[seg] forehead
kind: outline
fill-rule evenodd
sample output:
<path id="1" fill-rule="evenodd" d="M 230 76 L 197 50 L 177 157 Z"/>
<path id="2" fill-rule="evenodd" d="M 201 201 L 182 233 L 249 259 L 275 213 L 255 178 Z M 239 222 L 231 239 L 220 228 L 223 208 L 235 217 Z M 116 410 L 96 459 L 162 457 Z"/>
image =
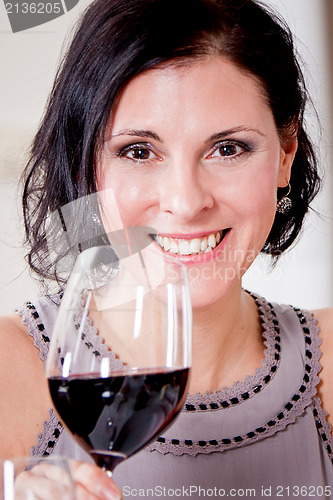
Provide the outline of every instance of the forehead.
<path id="1" fill-rule="evenodd" d="M 254 75 L 241 69 L 226 58 L 219 56 L 214 56 L 201 60 L 186 61 L 184 64 L 172 62 L 157 66 L 141 73 L 132 79 L 120 92 L 117 101 L 112 110 L 111 123 L 113 129 L 124 126 L 126 121 L 130 127 L 132 122 L 146 120 L 159 121 L 181 119 L 188 122 L 200 115 L 204 115 L 206 119 L 213 118 L 220 120 L 224 117 L 233 116 L 235 120 L 249 118 L 251 114 L 258 120 L 264 113 L 272 114 L 267 102 L 265 91 L 261 83 Z"/>

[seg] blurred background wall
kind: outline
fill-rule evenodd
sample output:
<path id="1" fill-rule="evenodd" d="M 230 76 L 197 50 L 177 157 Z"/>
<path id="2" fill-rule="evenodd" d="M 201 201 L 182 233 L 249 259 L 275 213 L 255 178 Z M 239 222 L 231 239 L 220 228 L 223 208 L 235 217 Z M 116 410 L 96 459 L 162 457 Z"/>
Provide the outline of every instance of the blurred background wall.
<path id="1" fill-rule="evenodd" d="M 19 196 L 20 189 L 19 182 L 28 147 L 42 115 L 44 107 L 56 70 L 64 40 L 76 18 L 91 0 L 80 0 L 77 6 L 63 16 L 41 26 L 13 34 L 6 13 L 4 3 L 0 2 L 0 182 L 0 314 L 10 311 L 25 300 L 33 298 L 38 292 L 38 287 L 25 266 Z M 267 4 L 276 8 L 286 19 L 296 36 L 298 49 L 305 63 L 305 70 L 310 90 L 320 118 L 321 130 L 311 109 L 307 117 L 308 128 L 315 139 L 321 159 L 322 170 L 325 174 L 323 189 L 313 206 L 318 213 L 312 213 L 307 221 L 303 236 L 294 249 L 281 258 L 275 269 L 271 270 L 270 259 L 260 257 L 244 278 L 244 286 L 263 295 L 272 300 L 310 308 L 333 305 L 333 119 L 333 0 L 266 0 Z"/>

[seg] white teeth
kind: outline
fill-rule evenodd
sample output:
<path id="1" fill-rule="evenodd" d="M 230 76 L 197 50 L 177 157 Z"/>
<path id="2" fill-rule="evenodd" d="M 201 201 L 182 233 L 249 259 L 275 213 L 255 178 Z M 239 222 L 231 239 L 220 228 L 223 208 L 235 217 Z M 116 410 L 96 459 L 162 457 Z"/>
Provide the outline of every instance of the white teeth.
<path id="1" fill-rule="evenodd" d="M 165 244 L 164 246 L 164 241 L 163 237 L 162 237 L 158 235 L 157 234 L 156 240 L 159 245 L 160 246 L 162 247 L 163 246 L 164 248 Z"/>
<path id="2" fill-rule="evenodd" d="M 193 255 L 198 254 L 207 253 L 211 251 L 220 243 L 223 238 L 223 231 L 218 231 L 220 232 L 210 234 L 201 238 L 185 239 L 174 239 L 169 237 L 157 235 L 156 240 L 160 247 L 169 252 L 174 254 L 185 255 Z"/>
<path id="3" fill-rule="evenodd" d="M 163 243 L 162 245 L 158 242 L 162 248 L 166 251 L 170 250 L 170 241 L 168 237 L 164 237 L 163 239 Z"/>
<path id="4" fill-rule="evenodd" d="M 196 238 L 192 240 L 191 239 L 190 246 L 191 253 L 196 254 L 194 253 L 199 253 L 201 244 L 201 240 L 198 238 Z"/>
<path id="5" fill-rule="evenodd" d="M 187 255 L 191 254 L 190 246 L 190 242 L 187 240 L 181 240 L 179 243 L 179 251 L 178 253 L 182 255 Z"/>
<path id="6" fill-rule="evenodd" d="M 206 249 L 208 244 L 207 243 L 207 238 L 204 238 L 201 242 L 201 246 L 200 248 L 203 253 Z"/>
<path id="7" fill-rule="evenodd" d="M 171 239 L 170 245 L 170 249 L 168 250 L 172 253 L 176 253 L 174 254 L 178 253 L 179 249 L 178 243 L 176 241 L 172 240 Z"/>
<path id="8" fill-rule="evenodd" d="M 214 234 L 210 234 L 212 235 L 209 235 L 208 240 L 208 244 L 211 248 L 215 248 L 216 244 L 216 239 Z"/>

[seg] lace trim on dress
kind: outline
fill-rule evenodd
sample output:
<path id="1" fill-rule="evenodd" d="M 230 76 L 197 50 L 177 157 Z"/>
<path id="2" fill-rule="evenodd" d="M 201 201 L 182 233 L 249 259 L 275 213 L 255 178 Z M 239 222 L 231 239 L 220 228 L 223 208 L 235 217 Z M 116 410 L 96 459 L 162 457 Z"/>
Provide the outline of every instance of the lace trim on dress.
<path id="1" fill-rule="evenodd" d="M 197 393 L 193 395 L 188 395 L 184 407 L 182 411 L 206 411 L 219 410 L 237 405 L 259 393 L 273 378 L 279 366 L 280 362 L 281 341 L 279 324 L 273 306 L 264 299 L 256 295 L 251 293 L 257 305 L 262 327 L 262 334 L 265 347 L 264 358 L 262 361 L 262 367 L 257 368 L 255 374 L 251 376 L 246 376 L 243 382 L 236 381 L 230 388 L 224 388 L 213 393 L 207 392 L 205 394 Z"/>
<path id="2" fill-rule="evenodd" d="M 317 395 L 313 397 L 312 404 L 316 427 L 321 440 L 327 452 L 332 464 L 333 464 L 333 441 L 332 428 L 331 424 L 327 421 L 327 412 L 323 409 L 322 404 L 320 397 Z M 310 345 L 313 338 L 309 338 L 309 332 L 307 328 L 303 326 L 303 330 L 305 334 L 305 340 L 306 344 Z M 314 340 L 315 346 L 316 349 L 320 350 L 320 346 L 321 342 L 319 335 L 317 335 Z M 303 312 L 298 309 L 294 308 L 302 324 L 305 324 L 302 316 Z M 318 374 L 321 370 L 321 366 L 318 359 L 317 372 Z M 315 318 L 311 315 L 309 320 L 316 324 Z M 319 376 L 318 379 L 319 382 Z"/>
<path id="3" fill-rule="evenodd" d="M 122 369 L 124 366 L 121 360 L 116 357 L 116 355 L 109 347 L 105 342 L 105 340 L 99 334 L 97 328 L 93 326 L 91 318 L 86 318 L 86 327 L 84 331 L 81 335 L 81 339 L 84 343 L 88 350 L 97 358 L 101 356 L 104 357 L 109 357 L 112 363 L 111 365 L 113 369 Z M 78 319 L 78 324 L 75 326 L 78 331 L 80 327 L 79 320 Z"/>
<path id="4" fill-rule="evenodd" d="M 58 418 L 53 409 L 49 409 L 49 420 L 43 423 L 43 432 L 37 436 L 37 444 L 31 448 L 30 452 L 32 456 L 49 456 L 53 451 L 56 444 L 59 439 L 64 427 Z"/>
<path id="5" fill-rule="evenodd" d="M 17 314 L 21 316 L 22 323 L 26 325 L 28 329 L 28 334 L 33 338 L 35 347 L 38 349 L 40 358 L 45 362 L 48 354 L 50 339 L 47 334 L 45 327 L 41 320 L 38 312 L 35 306 L 30 302 L 26 302 L 23 307 L 16 309 Z M 64 428 L 61 422 L 60 422 L 53 409 L 49 409 L 49 420 L 43 422 L 43 432 L 37 435 L 37 444 L 30 449 L 31 456 L 46 456 L 50 455 Z"/>
<path id="6" fill-rule="evenodd" d="M 35 306 L 30 302 L 26 302 L 23 307 L 16 309 L 16 312 L 20 315 L 22 319 L 22 323 L 28 327 L 28 334 L 33 338 L 35 347 L 39 350 L 39 356 L 45 363 L 49 347 L 50 339 L 47 334 L 45 327 L 40 318 Z M 39 332 L 39 335 L 36 335 L 36 332 Z"/>
<path id="7" fill-rule="evenodd" d="M 316 396 L 313 402 L 313 413 L 317 429 L 322 442 L 327 452 L 332 464 L 333 464 L 333 444 L 332 427 L 327 420 L 327 414 L 322 407 L 320 397 Z"/>
<path id="8" fill-rule="evenodd" d="M 304 334 L 305 346 L 305 362 L 302 382 L 298 390 L 286 404 L 277 414 L 273 415 L 271 419 L 254 429 L 250 429 L 245 435 L 218 437 L 214 440 L 202 440 L 198 441 L 186 440 L 179 440 L 176 435 L 174 439 L 168 439 L 161 437 L 147 447 L 147 451 L 157 451 L 163 454 L 172 453 L 176 455 L 181 455 L 185 454 L 196 455 L 199 453 L 206 454 L 226 451 L 231 449 L 248 445 L 264 438 L 269 437 L 282 430 L 295 421 L 311 403 L 316 393 L 316 387 L 319 382 L 318 374 L 321 368 L 319 362 L 321 355 L 319 348 L 321 341 L 318 335 L 319 331 L 314 317 L 309 313 L 294 309 L 300 322 Z"/>

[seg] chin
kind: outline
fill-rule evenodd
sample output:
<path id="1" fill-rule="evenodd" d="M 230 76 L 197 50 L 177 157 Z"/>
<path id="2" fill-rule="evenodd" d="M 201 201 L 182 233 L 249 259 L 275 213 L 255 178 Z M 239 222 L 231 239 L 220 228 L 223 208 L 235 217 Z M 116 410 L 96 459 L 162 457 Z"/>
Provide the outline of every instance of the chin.
<path id="1" fill-rule="evenodd" d="M 225 297 L 232 286 L 231 282 L 229 283 L 222 280 L 215 280 L 191 279 L 191 276 L 189 276 L 190 289 L 192 306 L 193 310 L 200 309 L 211 306 L 221 301 Z"/>

